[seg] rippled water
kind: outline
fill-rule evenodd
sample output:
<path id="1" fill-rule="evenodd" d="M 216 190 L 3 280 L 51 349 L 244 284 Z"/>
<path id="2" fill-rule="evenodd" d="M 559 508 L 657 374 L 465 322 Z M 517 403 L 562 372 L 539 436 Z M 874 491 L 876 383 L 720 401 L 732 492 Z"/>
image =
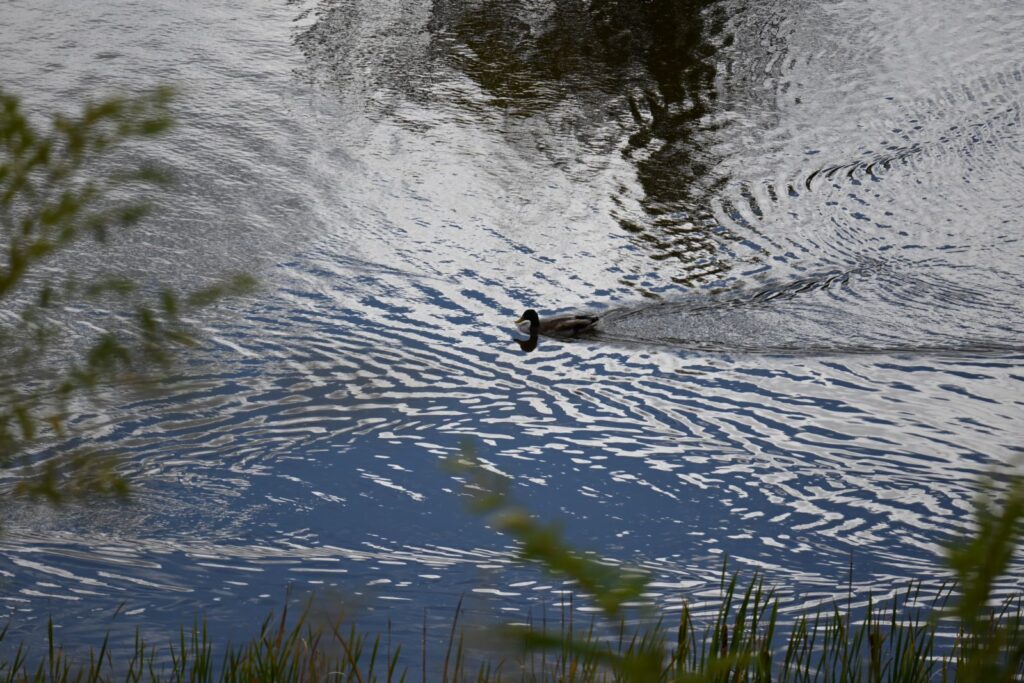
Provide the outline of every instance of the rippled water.
<path id="1" fill-rule="evenodd" d="M 180 87 L 180 126 L 151 153 L 173 168 L 179 181 L 153 222 L 115 248 L 123 268 L 187 286 L 216 272 L 242 267 L 261 275 L 264 291 L 199 320 L 209 340 L 156 395 L 115 394 L 78 420 L 82 442 L 129 455 L 136 500 L 57 509 L 8 504 L 0 544 L 0 604 L 26 638 L 53 614 L 70 642 L 94 640 L 99 622 L 119 633 L 165 633 L 202 610 L 215 634 L 230 635 L 282 602 L 285 586 L 356 597 L 365 618 L 416 634 L 424 614 L 445 624 L 460 594 L 516 618 L 561 600 L 563 584 L 511 563 L 513 548 L 465 513 L 456 480 L 438 464 L 470 438 L 487 464 L 515 479 L 517 494 L 539 514 L 563 517 L 573 543 L 653 572 L 652 598 L 671 608 L 715 591 L 724 556 L 742 570 L 761 569 L 782 586 L 788 610 L 847 593 L 851 556 L 855 594 L 887 594 L 913 578 L 938 587 L 943 542 L 965 528 L 980 474 L 1020 463 L 1024 366 L 1024 249 L 1022 245 L 1024 10 L 1019 2 L 548 2 L 464 0 L 235 4 L 191 1 L 158 7 L 114 0 L 92 3 L 16 1 L 0 8 L 0 72 L 5 87 L 41 109 L 73 109 L 84 97 L 171 81 Z M 575 342 L 544 341 L 526 355 L 513 340 L 511 321 L 527 306 L 551 312 L 599 311 L 597 331 Z M 1004 588 L 1024 588 L 1024 573 L 1015 569 Z"/>

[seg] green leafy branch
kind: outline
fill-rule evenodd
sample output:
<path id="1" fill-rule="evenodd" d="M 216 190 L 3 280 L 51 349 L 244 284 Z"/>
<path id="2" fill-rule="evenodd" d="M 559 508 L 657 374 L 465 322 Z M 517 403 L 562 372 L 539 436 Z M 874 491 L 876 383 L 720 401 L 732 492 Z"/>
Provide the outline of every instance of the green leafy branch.
<path id="1" fill-rule="evenodd" d="M 85 106 L 78 116 L 55 115 L 46 130 L 33 124 L 16 96 L 0 91 L 0 327 L 0 467 L 18 470 L 16 491 L 53 500 L 96 492 L 125 494 L 128 484 L 117 475 L 115 461 L 80 451 L 65 451 L 39 464 L 24 456 L 27 446 L 46 436 L 67 438 L 69 403 L 76 395 L 92 395 L 101 384 L 144 381 L 172 362 L 175 348 L 197 344 L 185 318 L 224 297 L 248 292 L 255 284 L 249 276 L 236 275 L 223 282 L 188 293 L 142 285 L 118 273 L 80 273 L 67 266 L 70 256 L 105 246 L 113 234 L 133 228 L 150 213 L 151 206 L 140 197 L 171 182 L 167 174 L 149 165 L 124 162 L 118 150 L 169 131 L 172 125 L 170 88 L 160 88 L 136 97 L 113 98 Z M 77 339 L 74 348 L 85 348 L 78 357 L 54 359 L 50 349 L 70 333 L 67 319 L 85 311 L 92 334 L 84 343 Z"/>
<path id="2" fill-rule="evenodd" d="M 641 597 L 649 581 L 644 574 L 605 565 L 571 550 L 558 527 L 537 521 L 527 510 L 510 501 L 510 480 L 488 469 L 468 444 L 450 467 L 463 478 L 472 510 L 485 517 L 493 528 L 518 540 L 521 558 L 538 563 L 550 573 L 571 578 L 602 610 L 605 632 L 619 630 L 617 645 L 595 633 L 594 625 L 580 634 L 571 622 L 552 632 L 532 625 L 512 630 L 525 654 L 555 652 L 552 681 L 719 681 L 726 683 L 781 681 L 908 681 L 956 680 L 970 683 L 1018 681 L 1024 672 L 1024 600 L 1019 592 L 1001 602 L 994 599 L 998 581 L 1009 573 L 1024 530 L 1024 480 L 1015 475 L 1003 497 L 989 489 L 976 503 L 974 532 L 950 547 L 949 564 L 956 577 L 957 589 L 941 589 L 936 607 L 926 614 L 920 607 L 921 584 L 913 584 L 886 609 L 869 597 L 866 613 L 855 616 L 849 605 L 802 616 L 778 643 L 779 596 L 756 574 L 743 593 L 737 590 L 737 575 L 728 580 L 723 566 L 720 603 L 713 621 L 703 629 L 696 629 L 689 605 L 684 602 L 674 640 L 669 638 L 662 620 L 643 619 L 627 636 L 622 608 Z M 959 632 L 948 656 L 936 653 L 936 640 L 941 622 L 952 619 Z M 943 608 L 954 592 L 960 597 L 952 608 Z"/>
<path id="3" fill-rule="evenodd" d="M 949 563 L 957 578 L 961 598 L 949 612 L 960 621 L 957 670 L 960 681 L 979 682 L 1019 681 L 1024 664 L 1024 605 L 1020 594 L 1001 603 L 994 601 L 996 579 L 1007 574 L 1024 530 L 1024 480 L 1015 476 L 999 506 L 990 491 L 975 501 L 975 532 L 949 547 Z"/>

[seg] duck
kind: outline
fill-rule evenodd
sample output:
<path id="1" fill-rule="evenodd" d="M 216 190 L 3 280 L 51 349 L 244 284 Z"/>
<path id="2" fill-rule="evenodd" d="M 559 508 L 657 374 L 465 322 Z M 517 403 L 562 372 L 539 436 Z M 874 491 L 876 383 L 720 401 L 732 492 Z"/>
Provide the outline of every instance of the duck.
<path id="1" fill-rule="evenodd" d="M 595 315 L 579 314 L 562 316 L 541 320 L 536 310 L 528 308 L 515 323 L 517 327 L 521 332 L 530 336 L 531 341 L 535 342 L 538 335 L 560 338 L 569 338 L 578 336 L 594 328 L 599 320 L 599 316 Z"/>

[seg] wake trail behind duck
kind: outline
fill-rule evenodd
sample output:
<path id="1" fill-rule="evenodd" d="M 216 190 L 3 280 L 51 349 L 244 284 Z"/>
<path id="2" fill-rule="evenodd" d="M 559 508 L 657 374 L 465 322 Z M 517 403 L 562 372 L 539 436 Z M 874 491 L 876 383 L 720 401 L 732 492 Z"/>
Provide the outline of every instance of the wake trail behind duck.
<path id="1" fill-rule="evenodd" d="M 708 352 L 801 355 L 843 355 L 898 354 L 944 356 L 1012 356 L 1024 354 L 1024 331 L 1019 324 L 1019 311 L 1007 311 L 1005 301 L 989 300 L 979 292 L 963 290 L 954 282 L 922 281 L 896 269 L 872 264 L 845 271 L 829 271 L 784 283 L 768 283 L 754 290 L 725 291 L 710 295 L 695 294 L 684 299 L 616 308 L 604 314 L 597 329 L 586 338 L 621 344 L 668 346 Z"/>

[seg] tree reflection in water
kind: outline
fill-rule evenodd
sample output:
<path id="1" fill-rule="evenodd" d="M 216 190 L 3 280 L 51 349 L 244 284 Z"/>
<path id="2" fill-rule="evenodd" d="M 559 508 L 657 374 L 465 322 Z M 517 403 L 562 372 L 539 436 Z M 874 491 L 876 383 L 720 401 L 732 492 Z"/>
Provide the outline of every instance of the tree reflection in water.
<path id="1" fill-rule="evenodd" d="M 505 108 L 512 117 L 528 117 L 561 106 L 570 99 L 578 109 L 573 133 L 589 147 L 608 145 L 608 125 L 624 132 L 605 153 L 621 152 L 633 165 L 641 196 L 634 200 L 626 186 L 615 188 L 618 221 L 654 259 L 669 262 L 660 267 L 676 284 L 694 284 L 727 271 L 730 263 L 718 247 L 731 237 L 709 219 L 708 196 L 727 180 L 715 173 L 717 161 L 711 150 L 717 125 L 708 118 L 715 99 L 716 51 L 732 41 L 723 31 L 725 14 L 716 0 L 655 0 L 644 2 L 609 0 L 556 0 L 550 3 L 498 0 L 439 0 L 434 3 L 430 28 L 436 45 L 447 54 L 447 58 L 491 96 L 491 105 Z"/>
<path id="2" fill-rule="evenodd" d="M 599 196 L 610 196 L 610 217 L 632 236 L 633 246 L 657 260 L 660 282 L 687 285 L 717 281 L 733 266 L 729 248 L 741 238 L 711 218 L 711 197 L 727 182 L 714 148 L 725 134 L 715 116 L 717 62 L 732 39 L 724 30 L 726 14 L 719 0 L 436 0 L 428 8 L 409 0 L 386 18 L 349 0 L 334 0 L 320 4 L 316 21 L 297 36 L 297 43 L 310 60 L 312 78 L 336 81 L 340 97 L 368 97 L 383 114 L 423 134 L 431 123 L 401 116 L 401 100 L 412 102 L 435 115 L 484 127 L 492 125 L 497 110 L 499 133 L 511 150 L 546 157 L 554 171 L 563 172 L 582 186 L 595 185 Z M 639 284 L 624 278 L 621 283 L 651 294 Z M 467 88 L 458 78 L 468 79 L 475 87 Z"/>

